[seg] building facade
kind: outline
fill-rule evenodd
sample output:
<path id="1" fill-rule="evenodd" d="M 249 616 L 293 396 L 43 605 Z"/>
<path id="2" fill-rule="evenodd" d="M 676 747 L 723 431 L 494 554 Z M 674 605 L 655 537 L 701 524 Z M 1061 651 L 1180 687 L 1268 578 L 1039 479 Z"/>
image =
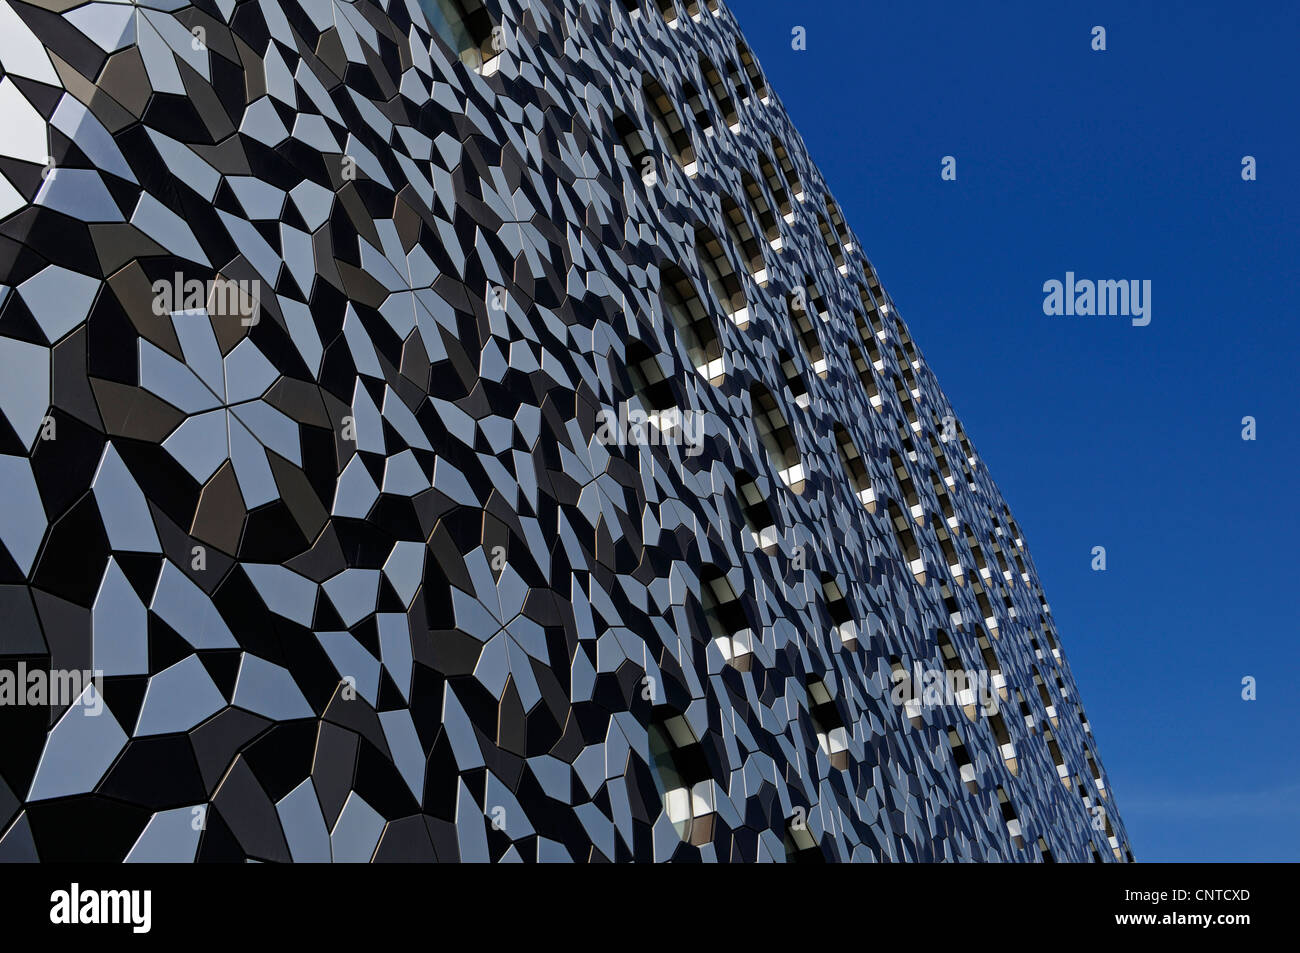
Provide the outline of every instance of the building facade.
<path id="1" fill-rule="evenodd" d="M 0 502 L 0 858 L 206 861 L 1131 860 L 1089 725 L 1022 535 L 728 10 L 705 0 L 203 0 L 0 0 L 0 461 L 5 492 Z"/>

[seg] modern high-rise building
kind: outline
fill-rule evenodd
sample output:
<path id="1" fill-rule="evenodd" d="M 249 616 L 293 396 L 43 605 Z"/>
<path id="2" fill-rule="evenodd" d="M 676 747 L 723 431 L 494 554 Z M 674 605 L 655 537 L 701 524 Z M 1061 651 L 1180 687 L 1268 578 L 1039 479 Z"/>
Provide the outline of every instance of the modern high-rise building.
<path id="1" fill-rule="evenodd" d="M 1018 860 L 1132 859 L 1095 744 L 1023 536 L 870 263 L 801 141 L 730 13 L 716 2 L 609 0 L 0 0 L 0 860 Z"/>

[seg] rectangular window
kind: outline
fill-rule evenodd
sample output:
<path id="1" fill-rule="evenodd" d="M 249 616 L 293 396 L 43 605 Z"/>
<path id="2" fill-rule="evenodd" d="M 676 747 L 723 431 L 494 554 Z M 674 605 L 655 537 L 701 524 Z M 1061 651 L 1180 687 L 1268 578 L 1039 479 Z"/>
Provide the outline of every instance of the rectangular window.
<path id="1" fill-rule="evenodd" d="M 482 0 L 418 0 L 434 31 L 452 50 L 465 65 L 486 75 L 496 71 L 500 50 L 495 42 L 494 23 Z"/>

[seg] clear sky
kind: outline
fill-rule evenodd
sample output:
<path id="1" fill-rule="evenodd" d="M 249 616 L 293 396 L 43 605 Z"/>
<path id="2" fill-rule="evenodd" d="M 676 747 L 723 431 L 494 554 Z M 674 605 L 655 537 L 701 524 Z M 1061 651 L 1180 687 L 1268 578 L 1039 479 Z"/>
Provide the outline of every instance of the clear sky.
<path id="1" fill-rule="evenodd" d="M 966 3 L 728 0 L 751 46 L 1021 526 L 1042 580 L 1138 860 L 1300 860 L 1300 521 L 1297 517 L 1300 232 L 1300 2 Z M 1069 271 L 1079 278 L 1151 280 L 1151 324 L 1136 328 L 1124 317 L 1045 316 L 1043 283 Z M 1242 181 L 1242 157 L 1256 157 L 1258 180 Z M 956 158 L 956 181 L 940 180 L 942 157 Z M 1107 570 L 1091 570 L 1093 546 L 1106 547 Z M 791 29 L 807 29 L 807 50 L 791 50 Z M 1257 679 L 1257 701 L 1241 700 L 1245 676 Z M 1106 51 L 1090 49 L 1095 25 L 1106 28 Z M 1257 440 L 1241 439 L 1246 415 L 1257 418 Z"/>

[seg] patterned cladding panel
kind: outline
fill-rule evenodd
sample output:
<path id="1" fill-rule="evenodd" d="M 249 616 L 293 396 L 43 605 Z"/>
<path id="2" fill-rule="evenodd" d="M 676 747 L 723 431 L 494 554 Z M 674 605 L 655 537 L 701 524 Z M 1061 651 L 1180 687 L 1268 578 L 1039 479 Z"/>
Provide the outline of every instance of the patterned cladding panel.
<path id="1" fill-rule="evenodd" d="M 726 9 L 715 3 L 397 0 L 138 0 L 134 3 L 0 0 L 0 600 L 0 858 L 140 860 L 1083 860 L 1131 856 L 1054 625 L 1019 530 Z M 957 670 L 989 676 L 993 704 L 927 693 L 931 674 Z M 58 673 L 93 673 L 74 705 Z"/>

